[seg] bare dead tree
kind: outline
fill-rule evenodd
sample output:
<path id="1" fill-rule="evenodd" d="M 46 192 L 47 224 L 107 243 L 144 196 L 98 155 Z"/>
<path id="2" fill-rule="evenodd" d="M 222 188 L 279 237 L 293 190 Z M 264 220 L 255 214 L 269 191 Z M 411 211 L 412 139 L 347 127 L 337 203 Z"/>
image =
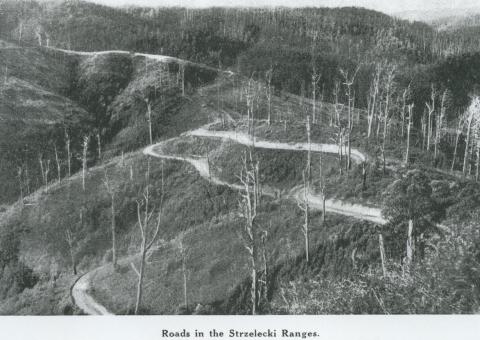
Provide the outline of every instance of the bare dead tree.
<path id="1" fill-rule="evenodd" d="M 386 150 L 387 132 L 387 128 L 389 124 L 390 118 L 391 120 L 390 113 L 390 107 L 391 95 L 394 84 L 395 72 L 395 66 L 392 66 L 387 70 L 385 84 L 385 104 L 383 118 L 383 140 L 381 150 L 382 150 L 383 168 L 384 174 L 386 171 L 386 156 L 385 152 Z"/>
<path id="2" fill-rule="evenodd" d="M 460 137 L 463 131 L 465 123 L 465 117 L 464 115 L 460 115 L 458 119 L 456 132 L 455 141 L 454 150 L 451 167 L 451 170 L 453 173 L 454 169 L 457 156 L 458 145 Z"/>
<path id="3" fill-rule="evenodd" d="M 77 241 L 76 236 L 74 231 L 70 225 L 67 225 L 65 231 L 65 240 L 68 246 L 73 275 L 77 275 L 77 263 L 75 246 Z M 83 226 L 84 221 L 83 208 L 80 209 L 79 218 L 79 222 L 80 226 Z"/>
<path id="4" fill-rule="evenodd" d="M 85 190 L 85 182 L 86 172 L 88 171 L 87 164 L 87 156 L 88 150 L 89 136 L 84 136 L 83 143 L 82 163 L 82 187 L 84 192 Z"/>
<path id="5" fill-rule="evenodd" d="M 19 183 L 20 197 L 20 201 L 23 205 L 24 199 L 24 192 L 23 178 L 23 169 L 20 165 L 17 170 L 17 176 Z"/>
<path id="6" fill-rule="evenodd" d="M 28 168 L 28 162 L 25 162 L 24 172 L 25 178 L 26 193 L 29 194 L 30 194 L 30 180 Z"/>
<path id="7" fill-rule="evenodd" d="M 49 180 L 48 176 L 50 171 L 50 161 L 49 159 L 45 161 L 43 159 L 41 154 L 39 157 L 39 160 L 40 166 L 43 182 L 45 186 L 45 190 L 47 193 L 49 188 L 48 186 Z"/>
<path id="8" fill-rule="evenodd" d="M 182 61 L 182 63 L 180 63 L 179 69 L 181 81 L 182 95 L 184 98 L 185 96 L 185 65 Z"/>
<path id="9" fill-rule="evenodd" d="M 263 262 L 262 278 L 259 280 L 262 286 L 261 289 L 261 294 L 259 294 L 259 300 L 263 298 L 263 301 L 268 301 L 268 275 L 269 273 L 268 268 L 267 245 L 268 232 L 265 230 L 263 230 L 261 235 L 262 253 L 262 264 Z"/>
<path id="10" fill-rule="evenodd" d="M 408 271 L 413 261 L 414 251 L 415 247 L 413 235 L 413 230 L 414 226 L 413 221 L 411 218 L 408 222 L 408 231 L 407 235 L 406 252 L 406 261 L 405 263 Z"/>
<path id="11" fill-rule="evenodd" d="M 266 83 L 266 94 L 268 107 L 267 116 L 267 120 L 269 126 L 271 123 L 271 117 L 272 107 L 271 103 L 272 95 L 272 84 L 273 72 L 273 68 L 271 65 L 268 71 L 267 71 L 265 75 Z"/>
<path id="12" fill-rule="evenodd" d="M 431 140 L 433 132 L 432 116 L 436 108 L 435 106 L 436 102 L 436 90 L 433 84 L 431 86 L 431 102 L 429 103 L 425 103 L 428 110 L 428 115 L 427 126 L 428 124 L 427 131 L 427 151 L 429 151 L 430 150 Z"/>
<path id="13" fill-rule="evenodd" d="M 141 237 L 140 252 L 140 268 L 138 271 L 132 261 L 131 265 L 138 277 L 136 301 L 134 314 L 138 315 L 141 306 L 143 293 L 143 285 L 145 270 L 146 255 L 155 242 L 158 236 L 162 219 L 164 190 L 164 180 L 163 161 L 162 164 L 161 195 L 156 219 L 152 220 L 154 214 L 156 209 L 151 208 L 149 183 L 150 177 L 150 158 L 149 158 L 147 167 L 146 180 L 146 185 L 143 191 L 141 199 L 137 200 L 137 225 L 138 225 Z"/>
<path id="14" fill-rule="evenodd" d="M 374 119 L 375 119 L 376 111 L 377 98 L 379 94 L 380 86 L 380 82 L 382 74 L 382 65 L 377 63 L 376 67 L 374 77 L 370 86 L 368 99 L 367 122 L 368 120 L 367 138 L 370 138 L 372 131 Z"/>
<path id="15" fill-rule="evenodd" d="M 319 154 L 319 186 L 320 192 L 322 196 L 322 220 L 324 224 L 326 220 L 326 182 L 325 173 L 323 169 L 323 157 L 321 151 Z"/>
<path id="16" fill-rule="evenodd" d="M 405 127 L 406 112 L 407 106 L 406 102 L 409 91 L 409 89 L 410 85 L 403 91 L 402 96 L 402 101 L 401 120 L 401 135 L 402 139 L 404 137 Z"/>
<path id="17" fill-rule="evenodd" d="M 301 228 L 302 232 L 304 236 L 305 246 L 305 254 L 306 262 L 309 263 L 309 216 L 310 212 L 309 201 L 309 181 L 307 177 L 308 175 L 305 169 L 302 174 L 303 182 L 303 201 L 297 201 L 297 204 L 300 210 L 304 211 L 304 222 Z"/>
<path id="18" fill-rule="evenodd" d="M 311 177 L 311 129 L 310 116 L 307 115 L 306 120 L 306 130 L 308 147 L 307 156 L 307 164 L 306 168 L 308 179 L 312 178 Z"/>
<path id="19" fill-rule="evenodd" d="M 447 91 L 444 91 L 442 97 L 440 111 L 438 115 L 437 115 L 434 145 L 434 157 L 435 161 L 437 159 L 438 151 L 438 147 L 440 142 L 443 135 L 444 122 L 446 110 L 445 103 L 446 99 Z"/>
<path id="20" fill-rule="evenodd" d="M 254 80 L 252 75 L 249 79 L 244 89 L 245 93 L 245 97 L 247 106 L 247 115 L 248 129 L 248 133 L 252 140 L 253 143 L 254 139 L 254 116 L 255 100 L 258 95 Z"/>
<path id="21" fill-rule="evenodd" d="M 352 130 L 351 129 L 353 125 L 353 116 L 352 118 L 353 105 L 352 105 L 354 100 L 352 92 L 352 87 L 355 81 L 356 76 L 360 69 L 360 65 L 359 67 L 358 65 L 353 74 L 354 75 L 349 75 L 349 72 L 342 69 L 340 69 L 340 71 L 344 79 L 343 85 L 347 87 L 346 88 L 345 94 L 347 97 L 347 101 L 348 115 L 347 120 L 348 118 L 348 130 Z"/>
<path id="22" fill-rule="evenodd" d="M 116 237 L 116 224 L 115 217 L 116 213 L 115 206 L 115 201 L 116 189 L 111 181 L 109 180 L 108 175 L 107 168 L 105 168 L 104 173 L 104 184 L 108 193 L 110 197 L 111 203 L 111 226 L 112 248 L 112 263 L 114 271 L 118 270 L 117 261 Z"/>
<path id="23" fill-rule="evenodd" d="M 427 115 L 425 109 L 421 118 L 421 122 L 422 140 L 422 150 L 425 150 L 425 148 L 427 137 Z"/>
<path id="24" fill-rule="evenodd" d="M 385 253 L 385 249 L 384 245 L 383 236 L 380 232 L 379 234 L 379 245 L 381 262 L 383 275 L 385 278 L 387 275 L 386 264 Z"/>
<path id="25" fill-rule="evenodd" d="M 253 161 L 251 151 L 250 149 L 248 158 L 246 151 L 243 157 L 243 166 L 240 175 L 238 177 L 244 189 L 240 194 L 241 196 L 239 203 L 240 211 L 245 221 L 243 231 L 243 237 L 244 245 L 249 254 L 251 274 L 251 309 L 252 315 L 256 315 L 257 301 L 257 245 L 258 241 L 257 220 L 257 210 L 260 203 L 259 176 L 259 163 Z"/>
<path id="26" fill-rule="evenodd" d="M 480 117 L 480 97 L 474 97 L 470 105 L 465 114 L 466 118 L 465 119 L 467 123 L 467 133 L 465 145 L 465 150 L 463 168 L 463 175 L 466 176 L 467 172 L 468 159 L 469 155 L 470 141 L 471 143 L 472 128 L 475 120 L 478 120 Z"/>
<path id="27" fill-rule="evenodd" d="M 101 160 L 102 156 L 101 139 L 100 131 L 96 133 L 97 145 L 98 159 Z"/>
<path id="28" fill-rule="evenodd" d="M 68 176 L 70 179 L 71 175 L 71 155 L 70 146 L 71 142 L 69 134 L 66 128 L 66 126 L 64 131 L 65 133 L 65 142 L 67 154 L 67 160 Z"/>
<path id="29" fill-rule="evenodd" d="M 330 121 L 330 126 L 336 125 L 340 125 L 340 120 L 342 107 L 340 103 L 339 102 L 340 82 L 337 80 L 335 80 L 334 89 L 334 109 L 335 115 L 333 116 L 332 114 Z"/>
<path id="30" fill-rule="evenodd" d="M 153 144 L 153 140 L 152 123 L 152 105 L 150 100 L 148 97 L 143 99 L 147 107 L 147 118 L 149 134 L 149 144 Z"/>
<path id="31" fill-rule="evenodd" d="M 316 98 L 317 88 L 321 78 L 321 76 L 318 72 L 315 65 L 314 64 L 311 78 L 312 90 L 312 101 L 313 99 L 312 106 L 313 104 L 312 113 L 312 124 L 316 124 L 317 121 L 317 117 L 316 112 L 317 111 L 316 106 L 317 96 Z"/>
<path id="32" fill-rule="evenodd" d="M 406 147 L 405 162 L 407 165 L 409 161 L 410 143 L 411 129 L 413 122 L 413 111 L 414 105 L 413 103 L 409 105 L 408 104 L 407 129 L 407 140 Z"/>
<path id="33" fill-rule="evenodd" d="M 55 157 L 57 168 L 57 175 L 58 183 L 62 182 L 61 181 L 61 167 L 57 148 L 55 143 L 54 145 L 54 149 Z"/>
<path id="34" fill-rule="evenodd" d="M 475 181 L 477 182 L 479 181 L 480 171 L 480 121 L 477 120 L 475 126 L 475 131 L 474 136 L 475 136 L 476 156 L 476 166 Z"/>
<path id="35" fill-rule="evenodd" d="M 188 311 L 188 285 L 187 287 L 188 279 L 188 273 L 187 262 L 188 252 L 184 244 L 183 239 L 183 235 L 180 239 L 179 243 L 179 247 L 181 259 L 182 267 L 183 289 L 184 305 L 186 310 L 187 309 Z"/>

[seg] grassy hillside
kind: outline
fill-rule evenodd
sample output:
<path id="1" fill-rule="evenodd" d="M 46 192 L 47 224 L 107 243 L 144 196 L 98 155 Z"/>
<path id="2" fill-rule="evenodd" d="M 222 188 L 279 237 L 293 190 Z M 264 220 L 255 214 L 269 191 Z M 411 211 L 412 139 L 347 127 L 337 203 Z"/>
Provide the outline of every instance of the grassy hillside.
<path id="1" fill-rule="evenodd" d="M 215 70 L 190 63 L 183 66 L 185 97 L 182 93 L 179 62 L 175 60 L 157 61 L 141 56 L 126 54 L 75 55 L 47 49 L 27 47 L 4 42 L 0 48 L 2 76 L 0 87 L 0 107 L 1 131 L 0 146 L 2 153 L 0 202 L 11 202 L 19 198 L 22 191 L 26 193 L 33 192 L 43 181 L 40 171 L 39 158 L 50 163 L 50 179 L 58 177 L 55 153 L 56 147 L 61 165 L 60 176 L 64 177 L 67 173 L 66 146 L 68 133 L 72 157 L 72 171 L 77 170 L 84 136 L 90 136 L 88 157 L 91 164 L 99 160 L 98 136 L 106 158 L 137 149 L 148 142 L 147 104 L 144 99 L 148 99 L 152 108 L 153 139 L 175 135 L 205 121 L 208 115 L 200 110 L 195 94 L 198 87 L 215 80 L 217 74 Z M 193 125 L 182 125 L 185 120 Z"/>

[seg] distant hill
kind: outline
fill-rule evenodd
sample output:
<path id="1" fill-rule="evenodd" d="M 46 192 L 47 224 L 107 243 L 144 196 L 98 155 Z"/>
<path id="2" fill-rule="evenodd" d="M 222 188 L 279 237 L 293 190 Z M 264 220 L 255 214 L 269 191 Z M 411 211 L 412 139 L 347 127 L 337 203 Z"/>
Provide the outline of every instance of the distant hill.
<path id="1" fill-rule="evenodd" d="M 441 8 L 430 10 L 410 10 L 399 12 L 394 13 L 393 16 L 403 19 L 411 21 L 420 21 L 428 23 L 434 23 L 438 21 L 448 21 L 454 19 L 458 19 L 462 18 L 467 17 L 473 14 L 480 14 L 480 7 L 475 7 L 473 8 Z"/>
<path id="2" fill-rule="evenodd" d="M 450 16 L 443 18 L 438 19 L 431 22 L 432 26 L 441 31 L 453 30 L 469 28 L 476 27 L 480 26 L 480 9 L 477 13 L 471 13 L 467 15 L 459 16 Z"/>

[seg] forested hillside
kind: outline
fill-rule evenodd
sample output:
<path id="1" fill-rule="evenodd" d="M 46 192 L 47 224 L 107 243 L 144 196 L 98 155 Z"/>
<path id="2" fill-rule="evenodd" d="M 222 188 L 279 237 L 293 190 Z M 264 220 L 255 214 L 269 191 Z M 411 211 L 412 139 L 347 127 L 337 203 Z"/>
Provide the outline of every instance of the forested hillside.
<path id="1" fill-rule="evenodd" d="M 114 8 L 81 1 L 48 2 L 0 0 L 0 314 L 78 314 L 69 298 L 80 279 L 95 287 L 87 292 L 114 313 L 231 313 L 472 313 L 480 308 L 478 209 L 480 202 L 480 42 L 476 26 L 466 25 L 443 31 L 424 23 L 404 21 L 379 12 L 358 8 L 208 8 Z"/>

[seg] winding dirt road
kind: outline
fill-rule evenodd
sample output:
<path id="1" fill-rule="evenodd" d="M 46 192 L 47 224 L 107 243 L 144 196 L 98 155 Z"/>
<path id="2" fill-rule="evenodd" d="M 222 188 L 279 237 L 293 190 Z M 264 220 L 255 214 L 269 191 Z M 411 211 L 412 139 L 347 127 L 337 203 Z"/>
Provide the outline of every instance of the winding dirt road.
<path id="1" fill-rule="evenodd" d="M 241 185 L 229 183 L 213 175 L 210 171 L 207 158 L 199 156 L 189 156 L 166 154 L 162 151 L 163 145 L 177 138 L 173 138 L 147 147 L 143 150 L 143 154 L 162 159 L 182 161 L 189 163 L 197 170 L 201 177 L 206 179 L 215 185 L 226 186 L 235 190 L 243 190 Z M 350 204 L 337 200 L 328 199 L 325 203 L 325 211 L 368 221 L 382 225 L 386 223 L 381 214 L 381 209 L 369 207 L 357 204 Z M 95 315 L 112 315 L 107 309 L 95 301 L 92 296 L 87 293 L 90 286 L 90 280 L 95 272 L 104 269 L 100 267 L 82 276 L 72 287 L 72 296 L 77 306 L 83 310 L 86 314 Z M 306 151 L 310 148 L 312 152 L 320 152 L 338 154 L 338 146 L 333 144 L 299 143 L 292 144 L 262 140 L 255 140 L 254 147 L 259 148 L 281 150 Z M 213 124 L 209 124 L 201 128 L 184 133 L 183 135 L 210 138 L 215 138 L 228 139 L 244 145 L 252 145 L 252 141 L 247 134 L 228 131 L 216 131 L 208 130 L 208 126 Z M 322 196 L 310 193 L 307 195 L 312 209 L 322 210 L 323 205 Z M 303 201 L 303 188 L 297 186 L 287 194 L 287 198 L 293 199 L 299 201 Z M 362 162 L 367 158 L 359 151 L 352 148 L 352 159 L 357 162 Z M 278 194 L 272 189 L 264 188 L 262 194 L 274 197 Z"/>
<path id="2" fill-rule="evenodd" d="M 113 315 L 102 305 L 97 302 L 88 292 L 91 282 L 91 277 L 97 272 L 103 269 L 105 266 L 101 266 L 83 275 L 77 280 L 73 286 L 71 291 L 72 297 L 76 305 L 85 313 L 89 315 Z"/>

